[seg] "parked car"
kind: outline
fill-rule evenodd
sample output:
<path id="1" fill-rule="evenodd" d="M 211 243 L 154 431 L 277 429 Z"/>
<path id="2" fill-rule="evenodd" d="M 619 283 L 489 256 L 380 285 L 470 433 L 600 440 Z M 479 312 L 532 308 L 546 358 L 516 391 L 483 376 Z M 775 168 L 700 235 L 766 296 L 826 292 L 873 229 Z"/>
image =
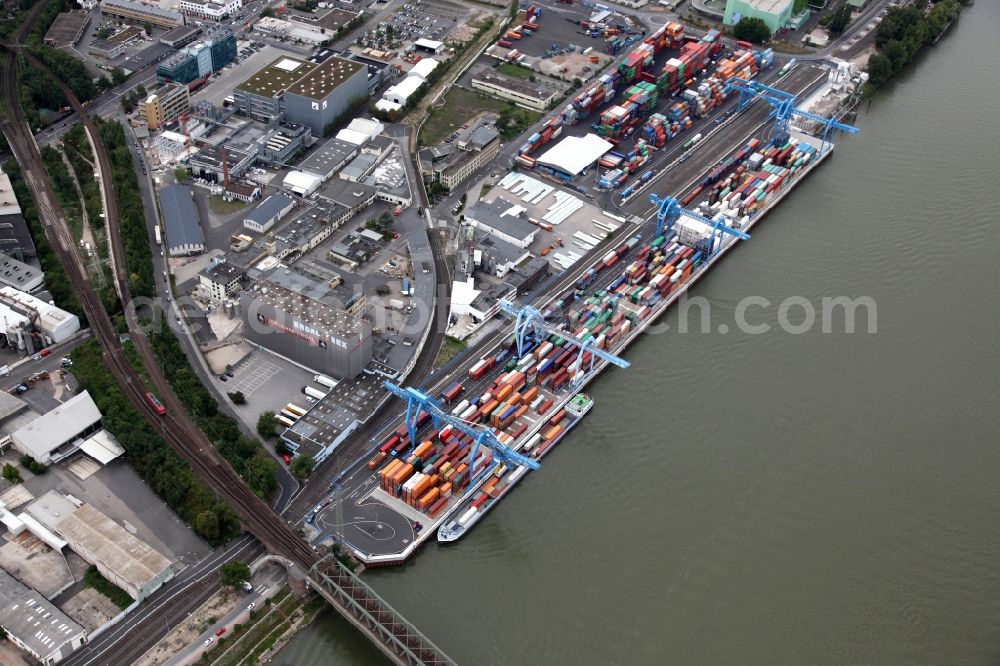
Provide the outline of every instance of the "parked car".
<path id="1" fill-rule="evenodd" d="M 40 352 L 39 356 L 44 357 L 48 356 L 52 353 L 50 349 L 44 349 Z"/>
<path id="2" fill-rule="evenodd" d="M 212 637 L 208 637 L 203 643 L 203 645 L 207 647 L 207 646 L 211 645 L 214 640 L 214 638 Z"/>
<path id="3" fill-rule="evenodd" d="M 291 461 L 291 457 L 287 454 L 283 454 L 282 459 L 283 457 L 283 460 L 286 465 L 290 465 Z"/>
<path id="4" fill-rule="evenodd" d="M 255 607 L 256 606 L 255 602 L 251 602 L 251 603 L 247 605 L 246 609 L 249 611 L 252 611 Z"/>
<path id="5" fill-rule="evenodd" d="M 226 627 L 219 627 L 221 628 L 217 629 L 215 633 L 216 637 L 220 637 L 226 633 L 227 629 Z"/>

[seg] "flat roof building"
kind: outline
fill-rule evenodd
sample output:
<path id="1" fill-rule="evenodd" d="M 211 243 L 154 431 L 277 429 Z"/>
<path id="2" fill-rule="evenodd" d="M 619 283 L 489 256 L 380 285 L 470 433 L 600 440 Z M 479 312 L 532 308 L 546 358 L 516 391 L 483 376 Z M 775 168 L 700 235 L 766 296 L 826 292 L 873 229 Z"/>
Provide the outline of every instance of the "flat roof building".
<path id="1" fill-rule="evenodd" d="M 744 18 L 759 18 L 768 26 L 772 35 L 786 25 L 791 17 L 794 4 L 792 0 L 727 0 L 725 9 L 723 22 L 727 25 L 734 25 Z"/>
<path id="2" fill-rule="evenodd" d="M 496 69 L 484 66 L 480 66 L 474 70 L 471 79 L 471 87 L 493 96 L 512 101 L 517 104 L 539 111 L 545 111 L 561 93 L 560 88 L 537 77 L 535 82 L 507 75 Z"/>
<path id="3" fill-rule="evenodd" d="M 166 242 L 170 256 L 187 256 L 204 252 L 205 242 L 197 211 L 193 201 L 193 193 L 190 187 L 181 185 L 163 187 L 159 192 L 160 204 L 166 235 Z"/>
<path id="4" fill-rule="evenodd" d="M 377 156 L 367 153 L 361 153 L 356 157 L 340 171 L 339 178 L 350 181 L 359 181 L 372 172 L 379 160 Z"/>
<path id="5" fill-rule="evenodd" d="M 290 171 L 283 180 L 283 186 L 296 195 L 304 197 L 309 195 L 316 191 L 323 181 L 321 177 L 310 172 L 296 171 Z"/>
<path id="6" fill-rule="evenodd" d="M 84 440 L 101 428 L 101 413 L 86 390 L 67 401 L 11 434 L 12 444 L 17 451 L 24 455 L 29 455 L 39 462 L 46 465 L 57 462 L 76 452 Z"/>
<path id="7" fill-rule="evenodd" d="M 180 48 L 194 41 L 201 32 L 201 28 L 194 26 L 180 26 L 170 30 L 159 38 L 159 42 L 173 48 Z"/>
<path id="8" fill-rule="evenodd" d="M 203 295 L 210 300 L 217 302 L 223 302 L 231 299 L 240 289 L 242 280 L 245 274 L 244 270 L 240 267 L 222 260 L 213 262 L 199 272 L 199 287 Z"/>
<path id="9" fill-rule="evenodd" d="M 0 570 L 0 624 L 6 632 L 9 640 L 46 666 L 54 665 L 65 659 L 86 642 L 86 633 L 83 627 L 71 619 L 40 593 L 22 584 L 5 571 Z"/>
<path id="10" fill-rule="evenodd" d="M 124 54 L 127 46 L 122 42 L 118 42 L 107 39 L 94 39 L 88 47 L 88 54 L 108 60 L 112 60 Z"/>
<path id="11" fill-rule="evenodd" d="M 372 331 L 369 323 L 352 316 L 342 309 L 322 302 L 267 281 L 259 281 L 252 290 L 245 291 L 241 299 L 240 309 L 244 322 L 244 330 L 247 340 L 312 370 L 339 378 L 351 378 L 360 374 L 372 358 Z"/>
<path id="12" fill-rule="evenodd" d="M 297 165 L 299 169 L 317 176 L 324 180 L 329 179 L 357 154 L 358 150 L 356 145 L 342 141 L 336 138 L 332 138 L 313 152 L 304 160 Z"/>
<path id="13" fill-rule="evenodd" d="M 416 49 L 422 51 L 435 54 L 443 53 L 445 46 L 443 42 L 424 38 L 416 39 L 413 44 Z"/>
<path id="14" fill-rule="evenodd" d="M 142 601 L 175 575 L 175 568 L 169 559 L 93 506 L 57 492 L 51 489 L 29 505 L 24 511 L 67 542 L 68 547 L 87 562 L 95 566 L 104 577 L 137 601 Z"/>
<path id="15" fill-rule="evenodd" d="M 58 13 L 45 35 L 43 40 L 45 44 L 58 48 L 73 45 L 79 40 L 90 21 L 89 12 L 76 10 Z"/>
<path id="16" fill-rule="evenodd" d="M 489 121 L 484 120 L 469 128 L 462 130 L 455 141 L 420 150 L 418 154 L 420 170 L 424 179 L 428 184 L 437 183 L 450 190 L 454 189 L 497 155 L 500 148 L 499 134 Z"/>
<path id="17" fill-rule="evenodd" d="M 0 284 L 5 285 L 24 292 L 31 292 L 40 288 L 44 283 L 44 275 L 41 270 L 28 265 L 5 254 L 0 253 Z"/>
<path id="18" fill-rule="evenodd" d="M 497 198 L 493 203 L 480 202 L 466 209 L 463 214 L 466 221 L 476 228 L 483 229 L 492 233 L 502 240 L 518 248 L 526 248 L 530 245 L 538 231 L 538 227 L 519 217 L 507 213 L 515 206 L 502 198 Z"/>

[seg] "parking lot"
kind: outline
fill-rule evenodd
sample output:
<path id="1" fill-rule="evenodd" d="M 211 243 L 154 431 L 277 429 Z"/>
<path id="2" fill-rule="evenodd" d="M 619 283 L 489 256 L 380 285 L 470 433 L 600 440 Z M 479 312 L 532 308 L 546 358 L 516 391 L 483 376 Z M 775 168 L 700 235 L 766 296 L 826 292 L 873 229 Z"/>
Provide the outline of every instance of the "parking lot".
<path id="1" fill-rule="evenodd" d="M 413 2 L 404 5 L 387 23 L 403 33 L 404 39 L 415 40 L 422 38 L 441 41 L 461 22 L 468 17 L 469 11 L 463 7 L 441 0 L 413 0 Z"/>

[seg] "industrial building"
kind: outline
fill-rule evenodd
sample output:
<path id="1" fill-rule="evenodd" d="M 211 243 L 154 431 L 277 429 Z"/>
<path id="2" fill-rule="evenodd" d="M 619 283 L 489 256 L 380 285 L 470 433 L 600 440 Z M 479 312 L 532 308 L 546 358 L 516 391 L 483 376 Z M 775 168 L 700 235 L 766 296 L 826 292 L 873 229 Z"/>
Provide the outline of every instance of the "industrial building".
<path id="1" fill-rule="evenodd" d="M 376 188 L 367 184 L 339 179 L 333 179 L 322 191 L 323 197 L 347 209 L 352 217 L 372 204 L 376 197 Z"/>
<path id="2" fill-rule="evenodd" d="M 313 174 L 325 181 L 346 165 L 348 161 L 357 155 L 359 149 L 353 144 L 342 141 L 333 137 L 313 152 L 304 160 L 298 164 L 298 168 L 305 172 Z"/>
<path id="3" fill-rule="evenodd" d="M 300 261 L 293 264 L 278 263 L 261 273 L 258 278 L 283 287 L 289 290 L 309 297 L 330 306 L 336 307 L 359 319 L 365 317 L 367 304 L 364 292 L 360 284 L 353 289 L 344 284 L 342 276 L 335 271 L 306 261 Z"/>
<path id="4" fill-rule="evenodd" d="M 493 203 L 480 202 L 466 209 L 463 214 L 466 221 L 472 226 L 489 232 L 505 242 L 522 249 L 529 247 L 538 231 L 538 227 L 512 213 L 511 210 L 523 210 L 501 198 L 497 198 Z"/>
<path id="5" fill-rule="evenodd" d="M 125 53 L 126 45 L 122 42 L 118 42 L 106 39 L 94 39 L 88 47 L 88 54 L 107 60 L 112 60 L 119 57 Z"/>
<path id="6" fill-rule="evenodd" d="M 267 232 L 278 222 L 293 209 L 295 204 L 294 200 L 286 195 L 278 193 L 270 196 L 255 207 L 243 220 L 243 226 L 252 231 L 262 234 Z"/>
<path id="7" fill-rule="evenodd" d="M 366 176 L 371 174 L 379 160 L 376 156 L 366 153 L 362 153 L 358 155 L 340 171 L 339 176 L 341 179 L 351 181 L 359 181 Z"/>
<path id="8" fill-rule="evenodd" d="M 431 74 L 437 67 L 440 63 L 436 60 L 432 58 L 421 58 L 407 73 L 408 76 L 416 76 L 426 81 Z"/>
<path id="9" fill-rule="evenodd" d="M 186 113 L 191 109 L 189 89 L 186 85 L 175 83 L 165 83 L 151 93 L 139 106 L 140 117 L 146 125 L 148 130 L 157 130 L 179 118 L 182 114 Z"/>
<path id="10" fill-rule="evenodd" d="M 228 301 L 240 290 L 244 276 L 243 268 L 222 260 L 215 260 L 199 272 L 199 288 L 201 293 L 205 298 L 217 302 Z"/>
<path id="11" fill-rule="evenodd" d="M 71 619 L 39 592 L 24 585 L 5 571 L 0 570 L 0 624 L 10 641 L 45 666 L 56 664 L 65 659 L 86 642 L 86 632 L 83 627 Z"/>
<path id="12" fill-rule="evenodd" d="M 267 250 L 275 259 L 291 261 L 315 248 L 331 235 L 333 231 L 341 227 L 351 217 L 345 207 L 332 203 L 313 207 L 270 234 L 263 242 Z"/>
<path id="13" fill-rule="evenodd" d="M 479 271 L 497 278 L 503 279 L 518 265 L 530 258 L 531 254 L 526 248 L 516 246 L 501 239 L 490 232 L 481 229 L 474 229 L 470 244 L 461 250 L 459 265 L 464 269 L 463 273 L 470 275 L 475 271 Z"/>
<path id="14" fill-rule="evenodd" d="M 225 183 L 227 171 L 230 179 L 243 177 L 257 158 L 256 147 L 240 149 L 231 146 L 225 149 L 219 148 L 214 150 L 208 149 L 203 149 L 188 159 L 188 167 L 193 176 L 217 183 Z"/>
<path id="15" fill-rule="evenodd" d="M 734 25 L 744 18 L 757 18 L 762 20 L 768 27 L 773 35 L 788 23 L 791 17 L 794 4 L 793 0 L 727 0 L 725 9 L 723 22 L 727 25 Z"/>
<path id="16" fill-rule="evenodd" d="M 319 46 L 332 39 L 333 34 L 327 34 L 314 27 L 300 23 L 287 21 L 273 17 L 262 17 L 255 22 L 253 28 L 255 32 L 278 39 L 299 42 L 313 46 Z"/>
<path id="17" fill-rule="evenodd" d="M 588 134 L 583 137 L 567 136 L 538 157 L 536 161 L 536 169 L 563 180 L 569 180 L 591 167 L 606 153 L 614 147 L 611 143 L 594 134 Z"/>
<path id="18" fill-rule="evenodd" d="M 205 242 L 197 211 L 193 201 L 193 193 L 190 187 L 182 185 L 175 185 L 161 188 L 159 192 L 160 204 L 166 238 L 165 242 L 170 256 L 187 256 L 204 252 Z"/>
<path id="19" fill-rule="evenodd" d="M 456 141 L 420 150 L 418 156 L 422 176 L 426 184 L 438 183 L 450 190 L 454 189 L 497 155 L 500 148 L 499 133 L 487 122 L 483 121 L 463 132 Z"/>
<path id="20" fill-rule="evenodd" d="M 175 575 L 175 568 L 169 559 L 93 506 L 51 489 L 25 508 L 26 513 L 65 541 L 70 549 L 87 562 L 95 566 L 104 578 L 124 591 L 136 601 L 143 601 Z"/>
<path id="21" fill-rule="evenodd" d="M 178 12 L 163 9 L 156 5 L 150 5 L 128 0 L 103 0 L 100 4 L 100 10 L 103 15 L 122 19 L 127 22 L 131 22 L 139 24 L 149 23 L 157 27 L 172 28 L 185 24 L 184 16 Z"/>
<path id="22" fill-rule="evenodd" d="M 9 286 L 2 286 L 0 290 L 0 309 L 5 316 L 18 315 L 25 317 L 32 325 L 30 339 L 22 339 L 23 345 L 17 347 L 33 352 L 44 347 L 62 342 L 76 334 L 80 329 L 80 322 L 78 317 L 32 295 Z"/>
<path id="23" fill-rule="evenodd" d="M 444 52 L 445 46 L 443 42 L 424 38 L 419 38 L 413 44 L 414 48 L 419 51 L 422 51 L 433 54 L 440 54 Z"/>
<path id="24" fill-rule="evenodd" d="M 490 67 L 480 66 L 474 70 L 471 79 L 471 88 L 484 92 L 491 96 L 511 101 L 521 106 L 544 112 L 557 98 L 561 93 L 560 87 L 542 80 L 536 82 L 506 75 L 499 71 Z"/>
<path id="25" fill-rule="evenodd" d="M 254 288 L 244 292 L 239 303 L 246 339 L 294 362 L 317 372 L 340 378 L 350 378 L 359 375 L 372 358 L 372 333 L 370 324 L 349 314 L 343 309 L 329 305 L 266 280 L 257 283 Z"/>
<path id="26" fill-rule="evenodd" d="M 232 16 L 242 8 L 242 0 L 180 0 L 180 9 L 183 14 L 217 21 Z"/>
<path id="27" fill-rule="evenodd" d="M 315 136 L 323 136 L 326 129 L 354 103 L 367 97 L 367 78 L 363 64 L 333 56 L 319 64 L 283 56 L 256 73 L 234 89 L 234 105 L 238 112 L 258 121 L 273 125 L 282 121 L 308 127 Z"/>
<path id="28" fill-rule="evenodd" d="M 78 451 L 85 440 L 101 428 L 102 415 L 87 391 L 84 391 L 39 417 L 11 434 L 12 444 L 17 451 L 23 455 L 29 455 L 39 462 L 46 465 L 55 463 Z"/>
<path id="29" fill-rule="evenodd" d="M 36 250 L 28 227 L 10 181 L 9 175 L 0 170 L 0 252 L 21 259 L 36 256 Z"/>
<path id="30" fill-rule="evenodd" d="M 29 292 L 36 291 L 44 285 L 44 275 L 42 271 L 0 252 L 0 284 L 11 287 L 22 292 Z"/>

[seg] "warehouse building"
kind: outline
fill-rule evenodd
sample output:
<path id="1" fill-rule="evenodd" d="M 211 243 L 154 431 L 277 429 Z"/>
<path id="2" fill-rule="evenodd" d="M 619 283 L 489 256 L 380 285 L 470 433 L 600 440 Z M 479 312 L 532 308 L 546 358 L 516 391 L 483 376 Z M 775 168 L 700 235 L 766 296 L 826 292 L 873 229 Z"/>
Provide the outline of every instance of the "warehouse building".
<path id="1" fill-rule="evenodd" d="M 372 358 L 372 333 L 370 324 L 349 314 L 343 309 L 326 304 L 268 281 L 261 281 L 241 296 L 240 309 L 247 340 L 314 371 L 339 378 L 353 378 L 360 374 Z"/>
<path id="2" fill-rule="evenodd" d="M 434 54 L 440 54 L 444 52 L 445 46 L 444 42 L 423 38 L 419 38 L 413 44 L 414 48 L 419 51 Z"/>
<path id="3" fill-rule="evenodd" d="M 594 134 L 588 134 L 583 137 L 566 137 L 538 157 L 536 161 L 536 169 L 564 181 L 570 180 L 596 164 L 600 158 L 614 147 L 611 143 Z"/>
<path id="4" fill-rule="evenodd" d="M 55 463 L 73 454 L 80 449 L 85 439 L 100 430 L 102 414 L 86 390 L 12 433 L 11 438 L 14 448 L 23 455 L 30 455 L 38 462 L 47 465 Z"/>
<path id="5" fill-rule="evenodd" d="M 308 172 L 298 171 L 290 171 L 283 180 L 283 186 L 295 195 L 302 197 L 308 196 L 315 192 L 323 182 L 320 176 Z"/>
<path id="6" fill-rule="evenodd" d="M 163 9 L 156 5 L 152 5 L 126 0 L 104 0 L 100 4 L 100 10 L 102 14 L 138 24 L 149 23 L 157 27 L 174 28 L 185 24 L 184 16 L 178 12 Z"/>
<path id="7" fill-rule="evenodd" d="M 346 165 L 348 161 L 357 155 L 358 149 L 354 144 L 342 141 L 336 138 L 332 138 L 325 143 L 306 158 L 298 166 L 302 171 L 316 175 L 325 181 Z"/>
<path id="8" fill-rule="evenodd" d="M 174 121 L 191 108 L 189 91 L 186 85 L 175 83 L 165 83 L 150 94 L 139 106 L 140 117 L 146 125 L 148 130 L 157 130 Z"/>
<path id="9" fill-rule="evenodd" d="M 165 241 L 170 256 L 188 256 L 205 252 L 205 242 L 197 211 L 193 201 L 193 193 L 190 187 L 181 185 L 163 187 L 159 192 L 160 204 L 166 237 Z"/>
<path id="10" fill-rule="evenodd" d="M 497 198 L 493 203 L 480 202 L 466 209 L 463 214 L 466 221 L 474 227 L 491 233 L 501 240 L 514 246 L 523 249 L 529 247 L 533 241 L 538 230 L 536 226 L 516 215 L 511 214 L 511 209 L 517 209 L 514 205 L 501 198 Z"/>
<path id="11" fill-rule="evenodd" d="M 768 27 L 773 35 L 788 23 L 791 17 L 794 4 L 793 0 L 727 0 L 725 10 L 723 22 L 727 25 L 735 25 L 743 18 L 757 18 L 763 21 Z"/>
<path id="12" fill-rule="evenodd" d="M 94 565 L 105 579 L 117 586 L 138 602 L 147 598 L 175 575 L 175 568 L 169 559 L 93 506 L 51 489 L 25 508 L 26 513 L 64 540 L 70 549 L 88 563 Z"/>
<path id="13" fill-rule="evenodd" d="M 558 86 L 539 79 L 535 82 L 507 75 L 491 67 L 481 66 L 474 70 L 471 80 L 471 87 L 475 90 L 483 91 L 489 95 L 508 100 L 524 107 L 539 111 L 545 111 L 554 102 L 561 92 Z"/>
<path id="14" fill-rule="evenodd" d="M 286 121 L 312 128 L 313 136 L 323 136 L 328 128 L 354 104 L 367 98 L 368 94 L 366 67 L 360 63 L 334 56 L 328 59 L 287 88 L 284 97 Z"/>
<path id="15" fill-rule="evenodd" d="M 74 10 L 58 13 L 44 37 L 43 42 L 47 45 L 59 48 L 74 45 L 79 41 L 90 21 L 90 13 L 85 11 Z"/>
<path id="16" fill-rule="evenodd" d="M 234 89 L 234 106 L 238 112 L 261 122 L 274 125 L 282 121 L 308 127 L 314 136 L 323 136 L 326 129 L 354 103 L 367 97 L 367 79 L 364 65 L 337 57 L 331 57 L 319 64 L 283 56 L 256 73 Z"/>
<path id="17" fill-rule="evenodd" d="M 252 231 L 262 234 L 268 231 L 287 214 L 294 208 L 295 202 L 291 197 L 280 193 L 271 195 L 252 210 L 243 220 L 243 226 Z"/>
<path id="18" fill-rule="evenodd" d="M 339 179 L 334 179 L 322 190 L 322 196 L 331 201 L 347 209 L 352 217 L 374 203 L 377 191 L 375 187 L 367 184 Z"/>
<path id="19" fill-rule="evenodd" d="M 230 179 L 243 177 L 257 158 L 257 149 L 240 149 L 231 146 L 225 149 L 225 161 L 220 149 L 211 150 L 207 149 L 200 151 L 189 159 L 188 168 L 195 177 L 218 183 L 224 182 L 225 178 L 224 173 L 228 169 Z"/>
<path id="20" fill-rule="evenodd" d="M 383 99 L 393 104 L 401 106 L 405 106 L 409 100 L 426 81 L 418 76 L 408 76 L 399 83 L 387 89 L 383 94 Z"/>
<path id="21" fill-rule="evenodd" d="M 356 182 L 371 174 L 379 160 L 377 156 L 366 153 L 362 153 L 357 156 L 340 171 L 339 177 L 342 179 Z"/>
<path id="22" fill-rule="evenodd" d="M 24 316 L 33 324 L 32 344 L 32 350 L 62 342 L 76 334 L 80 329 L 80 322 L 78 317 L 32 295 L 9 286 L 2 286 L 0 290 L 0 307 L 5 308 L 8 312 L 12 311 Z"/>
<path id="23" fill-rule="evenodd" d="M 45 666 L 56 664 L 65 659 L 86 642 L 86 632 L 83 627 L 71 619 L 39 592 L 24 585 L 5 571 L 0 570 L 0 623 L 10 641 Z"/>
<path id="24" fill-rule="evenodd" d="M 408 76 L 416 76 L 426 81 L 431 74 L 437 67 L 440 63 L 436 60 L 432 58 L 423 58 L 415 64 L 407 73 Z"/>

